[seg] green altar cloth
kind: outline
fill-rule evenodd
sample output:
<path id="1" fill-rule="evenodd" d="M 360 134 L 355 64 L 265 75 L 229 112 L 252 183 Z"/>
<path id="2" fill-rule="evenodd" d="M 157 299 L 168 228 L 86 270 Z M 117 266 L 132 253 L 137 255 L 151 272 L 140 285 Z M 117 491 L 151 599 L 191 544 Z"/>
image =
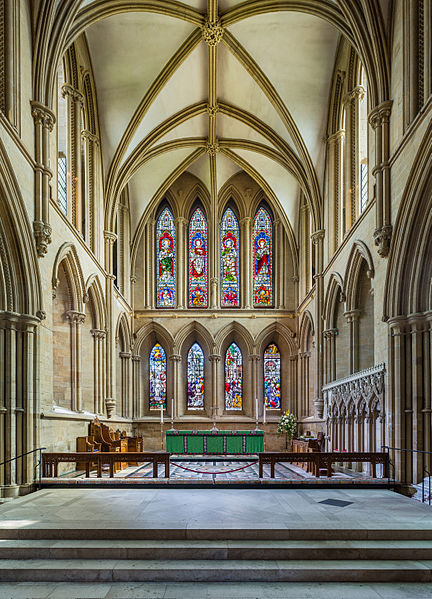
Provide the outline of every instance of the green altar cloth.
<path id="1" fill-rule="evenodd" d="M 209 431 L 198 431 L 177 430 L 173 431 L 166 431 L 166 451 L 173 454 L 233 454 L 237 455 L 246 454 L 254 454 L 264 451 L 264 432 L 260 430 L 258 431 L 219 431 L 215 432 Z"/>

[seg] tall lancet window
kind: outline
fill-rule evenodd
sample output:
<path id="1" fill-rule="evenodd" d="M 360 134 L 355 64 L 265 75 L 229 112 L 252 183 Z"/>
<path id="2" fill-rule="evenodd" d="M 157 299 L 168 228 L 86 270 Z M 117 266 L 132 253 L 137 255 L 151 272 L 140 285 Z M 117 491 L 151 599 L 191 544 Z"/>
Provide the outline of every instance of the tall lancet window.
<path id="1" fill-rule="evenodd" d="M 254 220 L 253 233 L 253 301 L 254 307 L 268 307 L 273 305 L 273 271 L 272 248 L 273 242 L 272 223 L 271 218 L 267 210 L 262 206 L 257 212 Z"/>
<path id="2" fill-rule="evenodd" d="M 204 408 L 204 354 L 198 343 L 194 343 L 189 350 L 187 358 L 187 409 L 200 410 Z"/>
<path id="3" fill-rule="evenodd" d="M 242 410 L 242 392 L 243 384 L 242 361 L 242 355 L 238 346 L 233 342 L 227 349 L 225 357 L 225 406 L 226 410 Z"/>
<path id="4" fill-rule="evenodd" d="M 167 371 L 166 354 L 162 346 L 158 342 L 152 349 L 150 353 L 149 364 L 150 377 L 149 380 L 149 406 L 151 410 L 156 409 L 160 410 L 161 404 L 165 410 L 166 408 L 167 382 Z"/>
<path id="5" fill-rule="evenodd" d="M 239 239 L 239 227 L 237 218 L 232 209 L 228 208 L 222 217 L 220 235 L 220 257 L 221 279 L 221 307 L 239 307 L 240 295 L 240 291 L 239 284 L 240 280 L 239 275 L 239 252 L 240 248 Z"/>
<path id="6" fill-rule="evenodd" d="M 275 344 L 271 344 L 264 350 L 264 387 L 265 409 L 280 409 L 281 405 L 281 360 L 279 350 Z"/>
<path id="7" fill-rule="evenodd" d="M 188 306 L 191 308 L 208 306 L 208 230 L 206 218 L 202 210 L 198 207 L 193 213 L 189 223 L 189 274 L 188 297 Z"/>
<path id="8" fill-rule="evenodd" d="M 166 206 L 161 213 L 157 221 L 156 234 L 157 247 L 156 248 L 156 304 L 158 308 L 170 308 L 175 307 L 176 296 L 175 231 L 175 225 L 173 216 L 170 210 Z"/>

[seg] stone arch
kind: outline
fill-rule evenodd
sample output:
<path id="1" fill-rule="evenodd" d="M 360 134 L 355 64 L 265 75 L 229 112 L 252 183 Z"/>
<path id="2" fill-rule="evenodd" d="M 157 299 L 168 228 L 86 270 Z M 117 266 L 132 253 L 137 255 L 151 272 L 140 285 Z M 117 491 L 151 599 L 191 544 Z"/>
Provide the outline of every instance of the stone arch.
<path id="1" fill-rule="evenodd" d="M 196 340 L 202 348 L 205 354 L 210 355 L 214 353 L 215 341 L 210 332 L 199 322 L 194 321 L 187 324 L 180 329 L 175 336 L 175 352 L 181 355 L 189 350 L 189 345 L 192 339 Z"/>
<path id="2" fill-rule="evenodd" d="M 105 330 L 106 326 L 106 308 L 104 299 L 104 295 L 98 275 L 94 273 L 87 279 L 85 287 L 86 291 L 84 296 L 85 302 L 91 301 L 94 309 L 94 321 L 92 324 L 94 329 Z"/>
<path id="3" fill-rule="evenodd" d="M 174 340 L 170 332 L 160 324 L 156 322 L 151 322 L 142 326 L 134 335 L 134 349 L 137 354 L 142 353 L 142 348 L 143 346 L 149 338 L 162 345 L 168 356 L 172 355 L 175 350 L 175 345 Z"/>
<path id="4" fill-rule="evenodd" d="M 356 240 L 353 245 L 349 256 L 345 273 L 346 311 L 357 309 L 357 300 L 359 277 L 363 262 L 367 264 L 367 269 L 366 273 L 369 279 L 373 278 L 375 272 L 372 257 L 368 247 L 365 243 L 359 240 Z"/>
<path id="5" fill-rule="evenodd" d="M 239 174 L 235 173 L 223 186 L 218 193 L 218 218 L 221 219 L 231 200 L 236 208 L 239 221 L 245 217 L 247 213 L 247 210 L 243 196 L 232 180 Z"/>
<path id="6" fill-rule="evenodd" d="M 222 350 L 224 345 L 230 337 L 234 335 L 242 340 L 241 342 L 246 350 L 246 355 L 252 355 L 255 351 L 255 344 L 252 336 L 248 330 L 242 325 L 235 321 L 232 322 L 224 326 L 215 336 L 215 352 L 222 356 Z"/>
<path id="7" fill-rule="evenodd" d="M 201 205 L 207 220 L 210 220 L 211 209 L 209 192 L 203 182 L 197 178 L 196 184 L 190 189 L 181 206 L 181 211 L 186 219 L 189 220 L 196 206 Z"/>
<path id="8" fill-rule="evenodd" d="M 313 338 L 315 335 L 315 330 L 314 325 L 313 318 L 308 309 L 302 315 L 299 330 L 299 350 L 303 352 L 308 350 L 308 337 L 310 334 Z"/>
<path id="9" fill-rule="evenodd" d="M 52 290 L 53 298 L 55 298 L 59 281 L 59 268 L 61 264 L 65 271 L 69 284 L 71 296 L 71 309 L 81 312 L 84 312 L 84 295 L 85 285 L 78 255 L 75 245 L 70 242 L 66 242 L 59 248 L 54 262 L 52 278 Z"/>
<path id="10" fill-rule="evenodd" d="M 131 340 L 131 336 L 129 322 L 126 313 L 122 312 L 119 316 L 117 321 L 115 338 L 117 343 L 121 339 L 123 346 L 122 351 L 130 351 L 132 346 Z"/>
<path id="11" fill-rule="evenodd" d="M 341 275 L 336 272 L 332 272 L 329 279 L 325 297 L 323 313 L 327 328 L 334 328 L 335 324 L 334 322 L 336 303 L 338 301 L 345 301 L 344 282 Z"/>

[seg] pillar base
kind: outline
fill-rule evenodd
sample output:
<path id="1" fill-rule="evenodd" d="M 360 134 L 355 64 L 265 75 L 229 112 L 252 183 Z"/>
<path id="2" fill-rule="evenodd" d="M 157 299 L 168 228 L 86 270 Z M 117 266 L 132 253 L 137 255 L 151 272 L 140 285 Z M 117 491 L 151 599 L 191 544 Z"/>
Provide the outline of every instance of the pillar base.
<path id="1" fill-rule="evenodd" d="M 12 499 L 19 497 L 20 493 L 20 485 L 4 485 L 0 486 L 0 497 L 5 500 Z"/>
<path id="2" fill-rule="evenodd" d="M 315 416 L 320 419 L 324 418 L 323 417 L 324 405 L 324 400 L 320 398 L 316 398 L 314 401 L 314 406 Z"/>

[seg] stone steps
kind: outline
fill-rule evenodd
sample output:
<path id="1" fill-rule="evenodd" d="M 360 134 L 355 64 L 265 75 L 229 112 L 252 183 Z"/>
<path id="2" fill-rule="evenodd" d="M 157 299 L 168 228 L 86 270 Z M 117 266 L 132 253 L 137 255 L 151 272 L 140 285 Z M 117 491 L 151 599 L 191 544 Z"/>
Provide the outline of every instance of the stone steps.
<path id="1" fill-rule="evenodd" d="M 335 560 L 432 560 L 432 540 L 379 541 L 295 541 L 291 540 L 267 541 L 196 541 L 150 540 L 146 541 L 116 540 L 85 541 L 73 540 L 56 541 L 44 540 L 2 540 L 0 544 L 0 560 L 161 560 L 240 560 L 285 560 L 318 560 L 322 561 Z"/>
<path id="2" fill-rule="evenodd" d="M 432 582 L 432 561 L 371 561 L 363 560 L 359 561 L 271 560 L 260 561 L 250 560 L 239 561 L 221 560 L 0 560 L 0 582 L 7 582 L 191 582 L 349 582 Z"/>

